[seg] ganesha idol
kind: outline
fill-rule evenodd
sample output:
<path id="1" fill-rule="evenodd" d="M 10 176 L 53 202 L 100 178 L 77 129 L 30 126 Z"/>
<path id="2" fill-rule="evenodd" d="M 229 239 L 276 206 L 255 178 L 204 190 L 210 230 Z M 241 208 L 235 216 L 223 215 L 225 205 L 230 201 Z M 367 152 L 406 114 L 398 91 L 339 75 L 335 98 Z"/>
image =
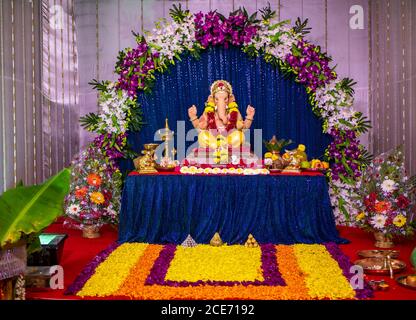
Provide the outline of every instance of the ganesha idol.
<path id="1" fill-rule="evenodd" d="M 246 110 L 246 116 L 244 120 L 236 103 L 231 84 L 224 80 L 217 80 L 211 86 L 210 91 L 203 114 L 199 117 L 197 115 L 197 107 L 194 105 L 188 109 L 188 114 L 194 128 L 199 131 L 198 138 L 199 147 L 195 149 L 189 154 L 185 160 L 188 164 L 195 165 L 211 164 L 218 165 L 222 165 L 229 164 L 246 166 L 257 162 L 258 158 L 250 152 L 250 145 L 245 143 L 245 139 L 244 130 L 249 129 L 254 119 L 255 109 L 249 105 Z"/>

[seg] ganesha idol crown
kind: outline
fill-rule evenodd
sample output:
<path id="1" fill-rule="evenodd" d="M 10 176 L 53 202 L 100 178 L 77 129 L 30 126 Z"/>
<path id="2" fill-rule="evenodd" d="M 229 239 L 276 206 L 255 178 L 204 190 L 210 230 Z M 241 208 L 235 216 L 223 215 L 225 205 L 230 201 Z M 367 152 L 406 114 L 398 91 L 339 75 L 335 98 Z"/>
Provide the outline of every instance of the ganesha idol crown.
<path id="1" fill-rule="evenodd" d="M 219 92 L 227 92 L 230 96 L 232 93 L 232 87 L 230 83 L 224 80 L 217 80 L 211 85 L 211 89 L 210 89 L 212 97 L 213 96 Z"/>

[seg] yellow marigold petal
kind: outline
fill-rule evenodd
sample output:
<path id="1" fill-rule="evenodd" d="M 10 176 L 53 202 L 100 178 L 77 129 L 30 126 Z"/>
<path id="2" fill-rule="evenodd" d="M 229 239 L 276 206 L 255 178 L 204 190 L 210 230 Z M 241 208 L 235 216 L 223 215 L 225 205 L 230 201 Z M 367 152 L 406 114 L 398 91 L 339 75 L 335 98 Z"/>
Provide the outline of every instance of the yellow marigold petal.
<path id="1" fill-rule="evenodd" d="M 140 243 L 125 243 L 120 246 L 114 251 L 110 255 L 107 259 L 98 266 L 93 275 L 86 283 L 81 291 L 77 295 L 82 297 L 85 296 L 105 296 L 114 294 L 129 274 L 131 269 L 136 263 L 138 259 L 144 252 L 148 244 Z"/>
<path id="2" fill-rule="evenodd" d="M 298 244 L 294 246 L 294 251 L 297 258 L 300 269 L 307 275 L 305 281 L 309 290 L 309 294 L 312 298 L 325 299 L 323 298 L 338 299 L 355 299 L 355 292 L 340 268 L 337 261 L 335 261 L 323 245 L 314 244 L 310 245 L 304 244 Z"/>
<path id="3" fill-rule="evenodd" d="M 264 280 L 261 267 L 261 248 L 248 248 L 244 246 L 238 245 L 215 247 L 208 245 L 199 245 L 192 248 L 177 247 L 174 258 L 171 263 L 166 276 L 166 280 L 195 282 L 199 280 L 206 281 L 253 281 L 257 280 L 262 281 Z"/>

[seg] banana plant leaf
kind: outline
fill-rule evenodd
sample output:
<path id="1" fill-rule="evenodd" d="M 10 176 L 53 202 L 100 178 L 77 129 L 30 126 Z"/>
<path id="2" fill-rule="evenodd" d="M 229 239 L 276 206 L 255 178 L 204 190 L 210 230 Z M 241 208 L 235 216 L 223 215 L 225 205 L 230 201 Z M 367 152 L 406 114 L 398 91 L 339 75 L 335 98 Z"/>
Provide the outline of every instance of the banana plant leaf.
<path id="1" fill-rule="evenodd" d="M 63 213 L 63 202 L 65 195 L 69 192 L 70 178 L 70 170 L 66 168 L 40 185 L 26 186 L 20 186 L 5 192 L 0 198 L 0 246 L 4 246 L 7 243 L 12 243 L 16 242 L 20 239 L 22 234 L 28 235 L 39 232 L 52 223 L 57 217 Z"/>

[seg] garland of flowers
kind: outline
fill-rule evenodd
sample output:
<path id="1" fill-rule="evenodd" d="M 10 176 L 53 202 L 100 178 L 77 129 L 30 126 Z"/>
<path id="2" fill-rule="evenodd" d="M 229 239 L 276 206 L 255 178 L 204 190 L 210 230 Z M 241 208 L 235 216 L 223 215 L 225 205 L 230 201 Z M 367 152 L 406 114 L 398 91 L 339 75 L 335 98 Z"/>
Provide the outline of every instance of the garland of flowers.
<path id="1" fill-rule="evenodd" d="M 239 46 L 250 56 L 263 58 L 306 88 L 314 113 L 323 120 L 323 131 L 330 134 L 333 139 L 325 154 L 326 160 L 331 162 L 331 170 L 327 173 L 330 184 L 330 193 L 336 219 L 339 224 L 353 224 L 358 211 L 355 200 L 357 187 L 363 168 L 370 162 L 370 156 L 357 138 L 371 126 L 363 114 L 353 109 L 354 82 L 350 79 L 339 79 L 334 69 L 329 66 L 331 58 L 317 46 L 307 41 L 304 36 L 308 33 L 307 20 L 303 22 L 298 19 L 293 27 L 289 27 L 289 21 L 275 22 L 275 12 L 270 9 L 270 5 L 260 10 L 261 19 L 257 18 L 257 12 L 249 16 L 244 7 L 232 12 L 226 17 L 215 11 L 193 14 L 174 5 L 170 12 L 173 22 L 168 22 L 164 19 L 157 23 L 152 33 L 146 33 L 146 37 L 135 34 L 137 44 L 136 48 L 128 48 L 120 52 L 116 66 L 116 72 L 119 76 L 117 82 L 94 82 L 95 87 L 103 93 L 100 98 L 103 108 L 99 115 L 90 114 L 80 119 L 87 129 L 101 134 L 98 144 L 109 157 L 120 157 L 129 153 L 125 138 L 126 130 L 138 131 L 141 124 L 140 106 L 136 105 L 136 98 L 139 91 L 150 91 L 156 79 L 156 72 L 163 73 L 180 58 L 181 54 L 189 54 L 197 58 L 203 50 L 211 46 Z M 121 123 L 117 128 L 116 123 Z"/>

